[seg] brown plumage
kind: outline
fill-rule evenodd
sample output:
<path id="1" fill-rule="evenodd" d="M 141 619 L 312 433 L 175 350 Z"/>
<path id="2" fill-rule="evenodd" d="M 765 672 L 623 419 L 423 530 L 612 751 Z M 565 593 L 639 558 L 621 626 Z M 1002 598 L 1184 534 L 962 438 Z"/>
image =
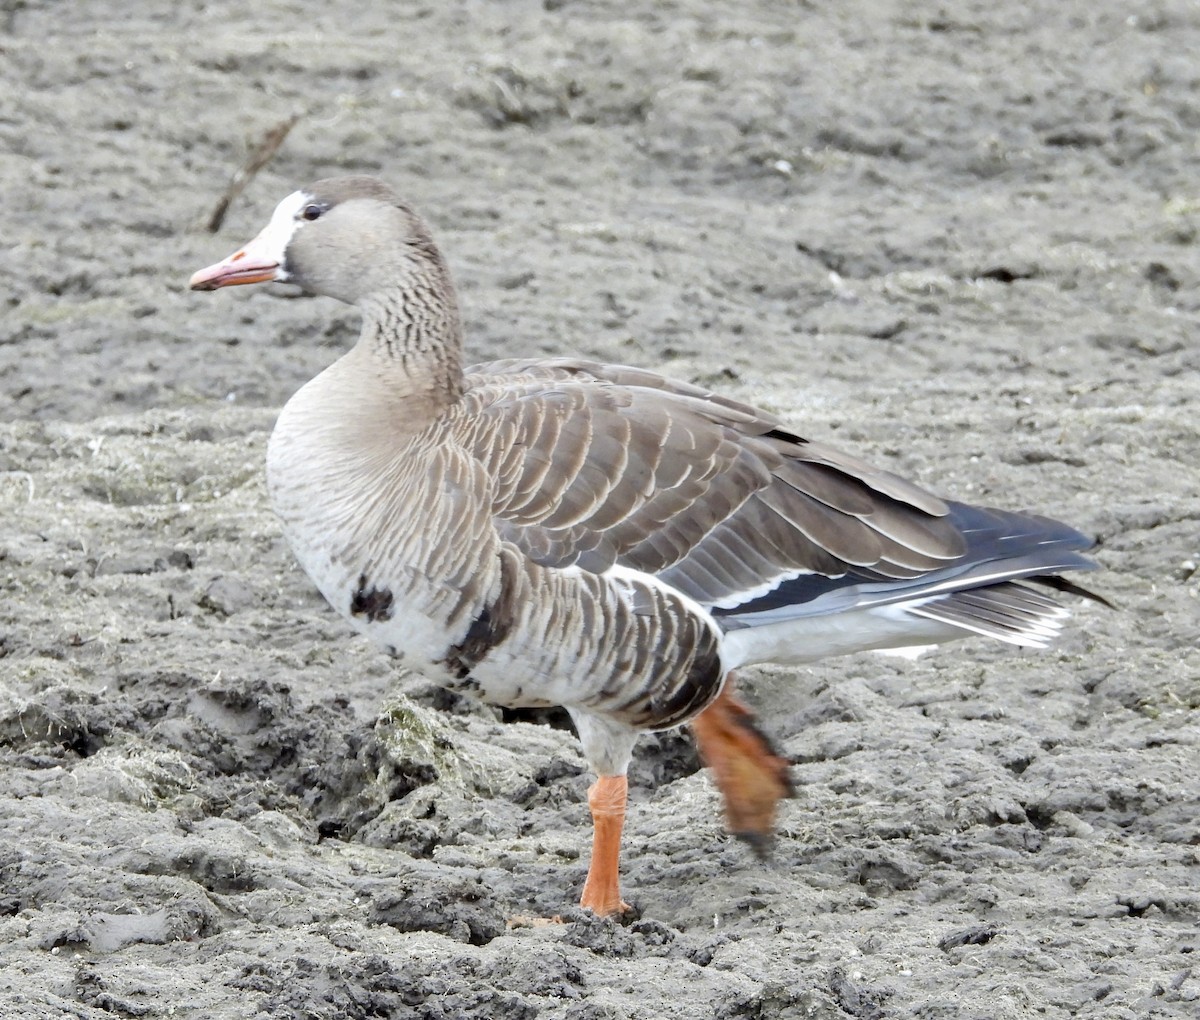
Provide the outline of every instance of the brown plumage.
<path id="1" fill-rule="evenodd" d="M 359 305 L 364 321 L 359 344 L 295 395 L 280 415 L 268 453 L 271 498 L 300 563 L 347 621 L 445 685 L 508 706 L 563 704 L 572 715 L 586 755 L 600 777 L 589 799 L 596 824 L 593 859 L 582 903 L 603 914 L 621 910 L 616 866 L 628 764 L 637 732 L 695 720 L 701 749 L 725 795 L 732 827 L 761 840 L 769 835 L 777 800 L 789 792 L 786 763 L 772 752 L 727 681 L 736 665 L 765 660 L 800 662 L 856 650 L 932 643 L 974 633 L 1041 647 L 1055 635 L 1066 612 L 1029 584 L 1066 570 L 1091 568 L 1085 536 L 1054 520 L 945 502 L 898 477 L 798 434 L 766 412 L 645 370 L 566 359 L 501 361 L 462 371 L 459 314 L 449 275 L 425 225 L 379 181 L 353 176 L 318 183 L 283 200 L 261 235 L 228 259 L 193 276 L 196 290 L 277 279 Z"/>

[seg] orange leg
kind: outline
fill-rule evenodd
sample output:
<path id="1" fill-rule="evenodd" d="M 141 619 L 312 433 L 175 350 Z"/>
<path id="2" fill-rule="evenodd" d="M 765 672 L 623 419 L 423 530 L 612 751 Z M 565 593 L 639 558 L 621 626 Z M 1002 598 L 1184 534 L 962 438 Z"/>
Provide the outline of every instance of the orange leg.
<path id="1" fill-rule="evenodd" d="M 717 699 L 692 721 L 701 758 L 711 768 L 714 779 L 724 798 L 729 831 L 749 842 L 761 856 L 769 849 L 773 832 L 778 801 L 794 793 L 789 773 L 789 762 L 775 753 L 767 739 L 757 727 L 751 710 L 734 695 L 731 675 Z"/>
<path id="2" fill-rule="evenodd" d="M 626 912 L 632 909 L 621 900 L 619 888 L 619 854 L 627 797 L 627 779 L 625 775 L 613 776 L 600 776 L 589 789 L 588 798 L 594 825 L 592 858 L 581 899 L 581 906 L 603 917 Z"/>

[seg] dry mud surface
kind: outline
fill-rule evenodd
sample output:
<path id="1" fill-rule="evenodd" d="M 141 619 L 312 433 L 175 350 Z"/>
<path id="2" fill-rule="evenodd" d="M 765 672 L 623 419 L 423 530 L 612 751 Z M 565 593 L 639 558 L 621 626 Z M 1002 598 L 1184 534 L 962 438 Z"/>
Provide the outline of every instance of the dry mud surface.
<path id="1" fill-rule="evenodd" d="M 715 3 L 291 3 L 8 0 L 0 12 L 4 280 L 0 359 L 0 1013 L 3 1017 L 837 1018 L 1196 1017 L 1200 994 L 1200 656 L 1200 437 L 1198 431 L 1200 12 L 1195 3 Z M 184 289 L 189 272 L 234 250 L 293 187 L 342 171 L 381 173 L 428 215 L 460 283 L 474 358 L 567 352 L 663 369 L 784 412 L 802 434 L 836 442 L 958 498 L 1051 512 L 1100 536 L 1098 588 L 1120 611 L 1079 604 L 1064 640 L 1045 654 L 968 641 L 913 662 L 873 656 L 747 673 L 745 684 L 795 768 L 799 790 L 767 864 L 723 834 L 717 797 L 681 733 L 644 740 L 634 770 L 625 889 L 641 918 L 624 926 L 566 910 L 560 926 L 507 929 L 510 917 L 559 913 L 579 895 L 589 838 L 584 765 L 570 733 L 538 719 L 509 722 L 403 675 L 344 628 L 293 565 L 264 502 L 262 452 L 277 407 L 355 338 L 352 310 L 263 288 L 199 296 Z M 213 237 L 198 227 L 262 134 L 292 114 L 301 119 Z"/>

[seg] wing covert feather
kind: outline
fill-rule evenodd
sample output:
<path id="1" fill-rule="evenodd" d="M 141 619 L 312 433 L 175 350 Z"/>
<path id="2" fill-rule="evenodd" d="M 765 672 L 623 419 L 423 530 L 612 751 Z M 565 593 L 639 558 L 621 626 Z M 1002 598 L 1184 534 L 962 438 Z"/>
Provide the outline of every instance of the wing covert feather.
<path id="1" fill-rule="evenodd" d="M 615 564 L 655 574 L 704 604 L 733 606 L 801 573 L 911 578 L 960 557 L 965 546 L 942 501 L 902 479 L 824 445 L 803 440 L 765 412 L 643 370 L 562 359 L 496 362 L 469 370 L 465 397 L 448 424 L 462 446 L 484 465 L 492 479 L 494 519 L 500 534 L 542 565 L 602 572 Z"/>

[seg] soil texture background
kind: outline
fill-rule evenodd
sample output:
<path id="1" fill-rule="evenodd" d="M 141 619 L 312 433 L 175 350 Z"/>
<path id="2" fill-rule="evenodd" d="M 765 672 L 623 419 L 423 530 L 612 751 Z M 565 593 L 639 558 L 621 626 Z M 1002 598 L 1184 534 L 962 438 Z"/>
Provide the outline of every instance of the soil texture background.
<path id="1" fill-rule="evenodd" d="M 427 3 L 13 0 L 0 4 L 0 187 L 5 215 L 0 323 L 0 1014 L 7 1018 L 854 1018 L 1195 1017 L 1200 1006 L 1200 382 L 1199 5 L 1181 0 L 1140 3 L 669 2 L 619 5 L 590 0 Z M 286 193 L 344 171 L 382 175 L 427 216 L 459 284 L 471 359 L 564 353 L 654 368 L 778 411 L 804 436 L 832 442 L 954 498 L 1052 514 L 1098 536 L 1101 572 L 1083 579 L 1119 608 L 1078 602 L 1062 641 L 1043 653 L 966 640 L 913 661 L 875 655 L 745 673 L 743 687 L 794 766 L 797 789 L 768 862 L 724 834 L 718 798 L 685 733 L 655 734 L 639 744 L 625 844 L 625 893 L 638 915 L 623 925 L 574 911 L 588 859 L 587 773 L 573 736 L 554 715 L 513 719 L 443 694 L 349 633 L 294 565 L 265 502 L 263 448 L 279 406 L 356 338 L 354 310 L 277 287 L 190 294 L 187 277 L 252 237 Z M 212 234 L 204 226 L 233 174 L 269 130 L 295 116 L 294 128 Z M 512 918 L 557 915 L 563 924 L 512 928 Z"/>

